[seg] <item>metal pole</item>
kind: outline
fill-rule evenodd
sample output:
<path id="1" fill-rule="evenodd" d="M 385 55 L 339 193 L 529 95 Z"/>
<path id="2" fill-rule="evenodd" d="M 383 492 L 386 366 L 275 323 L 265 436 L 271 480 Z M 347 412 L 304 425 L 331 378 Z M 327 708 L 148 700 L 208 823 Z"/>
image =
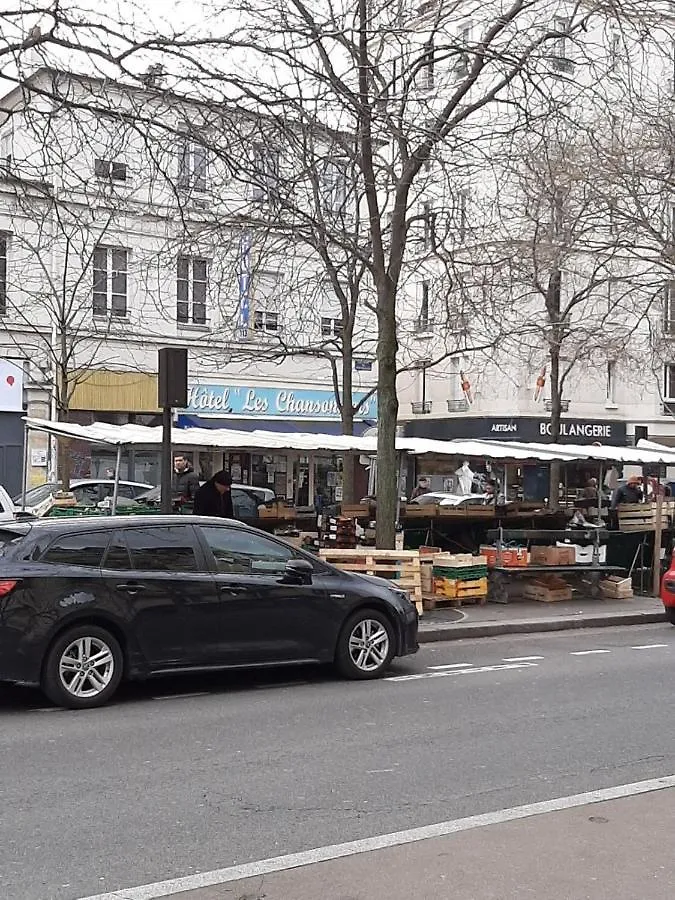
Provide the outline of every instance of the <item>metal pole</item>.
<path id="1" fill-rule="evenodd" d="M 29 449 L 28 445 L 29 431 L 28 423 L 25 423 L 24 428 L 24 447 L 23 456 L 22 479 L 22 492 L 21 509 L 25 513 L 26 501 L 27 476 L 28 466 L 28 455 Z"/>
<path id="2" fill-rule="evenodd" d="M 660 471 L 657 480 L 657 491 L 655 515 L 654 549 L 653 558 L 653 578 L 652 587 L 654 596 L 658 597 L 660 593 L 661 571 L 661 551 L 663 499 L 661 493 Z"/>
<path id="3" fill-rule="evenodd" d="M 603 462 L 600 460 L 599 469 L 599 476 L 597 490 L 598 513 L 597 514 L 597 524 L 601 526 L 603 522 L 602 515 L 602 490 L 604 471 Z"/>
<path id="4" fill-rule="evenodd" d="M 163 407 L 162 422 L 163 427 L 161 461 L 162 466 L 161 477 L 161 512 L 169 515 L 172 511 L 172 438 L 171 434 L 172 422 L 172 411 L 171 407 Z"/>
<path id="5" fill-rule="evenodd" d="M 112 508 L 111 515 L 116 515 L 119 490 L 120 471 L 122 455 L 122 445 L 120 444 L 117 448 L 115 475 L 112 502 Z"/>

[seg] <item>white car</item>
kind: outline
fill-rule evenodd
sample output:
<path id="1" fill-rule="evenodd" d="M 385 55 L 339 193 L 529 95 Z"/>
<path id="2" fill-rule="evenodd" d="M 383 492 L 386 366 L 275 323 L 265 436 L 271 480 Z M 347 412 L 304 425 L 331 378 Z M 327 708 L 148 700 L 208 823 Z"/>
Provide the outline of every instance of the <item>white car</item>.
<path id="1" fill-rule="evenodd" d="M 458 506 L 466 504 L 486 504 L 494 502 L 494 495 L 480 494 L 459 495 L 443 492 L 428 492 L 408 501 L 412 504 L 423 505 Z"/>
<path id="2" fill-rule="evenodd" d="M 16 517 L 16 509 L 14 503 L 5 489 L 0 484 L 0 522 L 14 521 Z"/>
<path id="3" fill-rule="evenodd" d="M 91 506 L 97 506 L 108 497 L 112 497 L 114 489 L 114 480 L 108 479 L 73 479 L 70 483 L 70 492 L 74 495 L 78 505 Z M 38 513 L 40 509 L 51 496 L 59 492 L 63 485 L 59 482 L 49 482 L 27 490 L 24 500 L 21 494 L 17 495 L 13 501 L 15 508 L 21 510 L 25 501 L 25 511 L 29 513 Z M 151 489 L 153 485 L 137 482 L 119 481 L 118 497 L 133 499 Z"/>

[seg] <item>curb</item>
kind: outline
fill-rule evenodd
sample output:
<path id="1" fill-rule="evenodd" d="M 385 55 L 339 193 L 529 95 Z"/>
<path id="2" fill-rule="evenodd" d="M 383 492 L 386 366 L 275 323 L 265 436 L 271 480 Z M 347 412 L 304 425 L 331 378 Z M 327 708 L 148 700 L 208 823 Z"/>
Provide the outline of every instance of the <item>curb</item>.
<path id="1" fill-rule="evenodd" d="M 570 616 L 539 620 L 518 620 L 481 624 L 460 624 L 434 627 L 418 631 L 418 640 L 420 644 L 433 642 L 496 636 L 506 634 L 525 634 L 587 628 L 666 623 L 665 612 L 655 611 L 583 616 L 583 617 Z"/>

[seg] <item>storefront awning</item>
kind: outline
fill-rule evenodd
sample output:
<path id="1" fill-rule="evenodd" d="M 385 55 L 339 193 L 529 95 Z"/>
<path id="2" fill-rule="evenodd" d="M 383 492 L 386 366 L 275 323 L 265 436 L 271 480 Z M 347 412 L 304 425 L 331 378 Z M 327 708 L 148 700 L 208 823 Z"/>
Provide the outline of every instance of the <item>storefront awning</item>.
<path id="1" fill-rule="evenodd" d="M 443 441 L 420 438 L 397 437 L 396 442 L 397 450 L 416 455 L 432 454 L 453 457 L 479 458 L 508 462 L 594 461 L 621 464 L 650 464 L 675 465 L 675 450 L 657 445 L 630 447 L 538 443 L 502 442 L 490 440 L 463 440 Z M 182 429 L 173 427 L 172 443 L 178 447 L 201 447 L 226 450 L 271 451 L 296 450 L 307 454 L 313 451 L 354 452 L 373 455 L 377 449 L 377 436 L 366 437 L 298 432 L 277 432 L 261 430 L 245 431 L 227 428 L 214 429 L 194 428 Z M 105 423 L 97 423 L 86 426 L 26 418 L 27 428 L 60 436 L 110 446 L 159 446 L 162 439 L 162 428 L 131 424 L 119 426 Z"/>

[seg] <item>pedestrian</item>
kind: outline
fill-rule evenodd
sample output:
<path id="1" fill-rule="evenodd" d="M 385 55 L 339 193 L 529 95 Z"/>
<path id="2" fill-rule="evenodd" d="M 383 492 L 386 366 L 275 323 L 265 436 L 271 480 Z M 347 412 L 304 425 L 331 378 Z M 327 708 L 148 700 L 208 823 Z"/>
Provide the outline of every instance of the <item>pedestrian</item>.
<path id="1" fill-rule="evenodd" d="M 193 502 L 199 489 L 199 478 L 184 455 L 176 455 L 174 458 L 174 474 L 172 486 L 172 493 L 175 500 L 180 504 Z"/>
<path id="2" fill-rule="evenodd" d="M 114 480 L 115 478 L 115 470 L 109 467 L 105 469 L 105 478 L 110 480 Z"/>
<path id="3" fill-rule="evenodd" d="M 231 491 L 232 479 L 229 473 L 225 471 L 219 471 L 197 490 L 194 501 L 194 515 L 228 518 L 234 518 L 234 511 Z"/>
<path id="4" fill-rule="evenodd" d="M 611 504 L 611 508 L 614 509 L 621 504 L 634 504 L 643 502 L 644 497 L 640 485 L 640 478 L 636 475 L 631 475 L 628 479 L 626 484 L 618 487 L 614 493 Z"/>
<path id="5" fill-rule="evenodd" d="M 420 477 L 416 486 L 412 491 L 410 499 L 414 499 L 420 496 L 429 492 L 430 487 L 430 483 L 427 477 Z"/>

